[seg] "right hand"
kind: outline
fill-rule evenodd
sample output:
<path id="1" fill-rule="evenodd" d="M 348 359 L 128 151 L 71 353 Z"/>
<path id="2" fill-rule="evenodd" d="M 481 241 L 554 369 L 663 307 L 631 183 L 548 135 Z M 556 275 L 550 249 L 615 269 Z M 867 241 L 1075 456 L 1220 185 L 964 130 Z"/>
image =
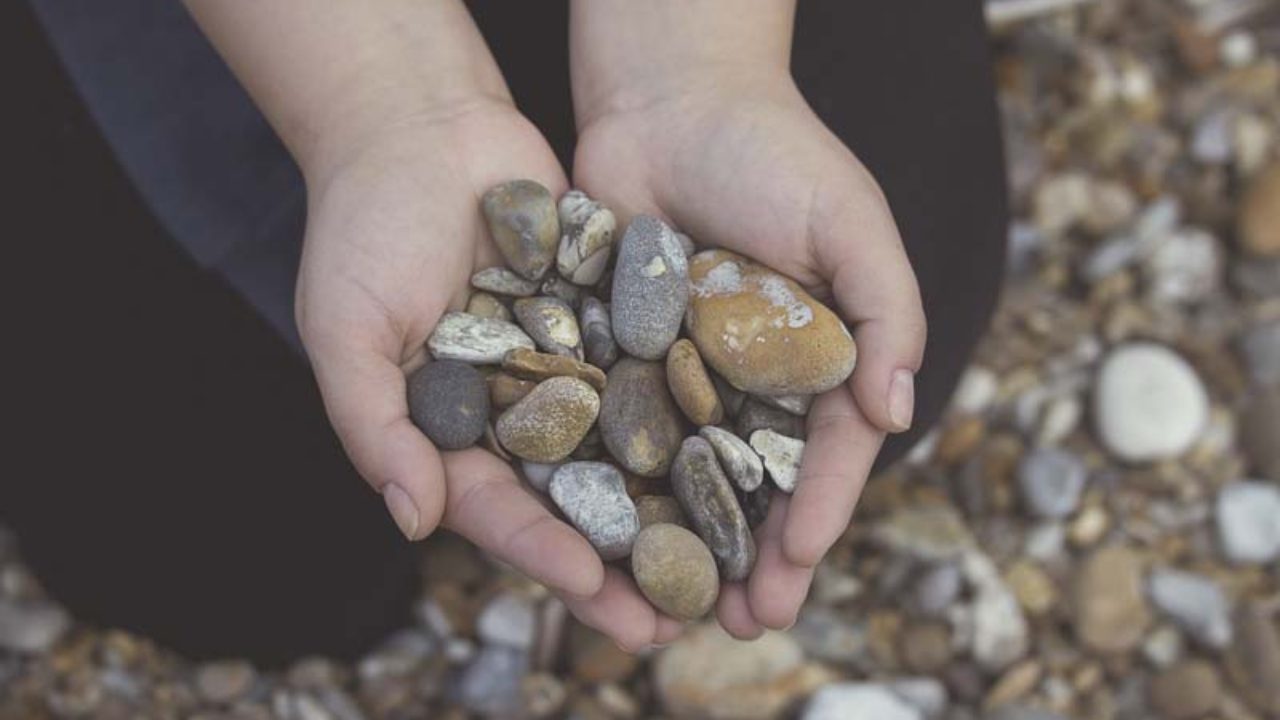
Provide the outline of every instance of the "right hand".
<path id="1" fill-rule="evenodd" d="M 631 651 L 673 638 L 680 625 L 659 617 L 621 572 L 606 568 L 581 534 L 553 516 L 504 462 L 480 448 L 440 453 L 409 419 L 405 375 L 426 361 L 424 344 L 442 314 L 464 306 L 474 271 L 502 263 L 479 209 L 483 192 L 500 182 L 527 177 L 546 185 L 557 197 L 568 188 L 562 169 L 541 135 L 505 98 L 483 97 L 445 111 L 402 118 L 342 149 L 327 149 L 324 166 L 306 170 L 309 204 L 305 245 L 297 292 L 297 321 L 332 424 L 359 473 L 381 494 L 396 524 L 411 541 L 424 538 L 441 524 L 556 591 L 576 615 Z"/>

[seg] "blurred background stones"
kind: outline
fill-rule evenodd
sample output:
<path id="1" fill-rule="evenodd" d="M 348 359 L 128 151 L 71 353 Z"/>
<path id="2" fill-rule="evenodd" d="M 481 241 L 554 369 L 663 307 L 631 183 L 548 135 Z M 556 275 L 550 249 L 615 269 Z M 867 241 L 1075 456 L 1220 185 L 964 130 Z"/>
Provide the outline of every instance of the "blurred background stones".
<path id="1" fill-rule="evenodd" d="M 423 545 L 425 576 L 415 626 L 403 628 L 353 667 L 312 657 L 270 674 L 236 658 L 196 665 L 131 634 L 79 625 L 45 595 L 21 563 L 19 539 L 0 532 L 0 718 L 158 718 L 326 720 L 414 718 L 743 719 L 1017 720 L 1167 718 L 1264 719 L 1280 715 L 1280 5 L 1261 0 L 988 0 L 1013 202 L 1008 283 L 1002 307 L 944 422 L 902 464 L 868 486 L 852 527 L 816 572 L 813 590 L 795 627 L 743 646 L 708 624 L 691 628 L 670 647 L 636 658 L 574 621 L 548 593 L 444 535 Z M 495 344 L 533 347 L 527 336 L 459 326 L 454 339 L 460 353 L 485 353 Z M 755 403 L 739 416 L 752 427 L 773 427 L 774 408 Z M 513 274 L 485 280 L 499 290 L 534 283 Z M 586 326 L 586 355 L 607 355 Z"/>

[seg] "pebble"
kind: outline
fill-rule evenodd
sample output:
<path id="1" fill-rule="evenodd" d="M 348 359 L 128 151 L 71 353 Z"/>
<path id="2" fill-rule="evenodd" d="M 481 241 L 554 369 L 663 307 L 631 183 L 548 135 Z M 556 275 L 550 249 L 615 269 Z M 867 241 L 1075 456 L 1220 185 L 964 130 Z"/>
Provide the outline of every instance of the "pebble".
<path id="1" fill-rule="evenodd" d="M 552 475 L 559 465 L 526 461 L 521 461 L 521 469 L 523 475 L 530 486 L 542 493 L 548 493 Z"/>
<path id="2" fill-rule="evenodd" d="M 44 602 L 27 602 L 10 599 L 0 599 L 0 648 L 18 653 L 37 653 L 49 650 L 60 640 L 70 627 L 71 619 L 60 607 Z"/>
<path id="3" fill-rule="evenodd" d="M 931 622 L 912 624 L 903 632 L 901 640 L 901 657 L 907 668 L 912 671 L 924 674 L 933 674 L 943 669 L 952 660 L 952 639 L 950 627 L 945 622 Z"/>
<path id="4" fill-rule="evenodd" d="M 1195 371 L 1182 358 L 1162 345 L 1135 341 L 1113 349 L 1103 362 L 1097 375 L 1094 398 L 1095 423 L 1102 441 L 1116 457 L 1126 462 L 1139 463 L 1175 458 L 1191 447 L 1207 423 L 1209 406 L 1206 391 Z"/>
<path id="5" fill-rule="evenodd" d="M 1039 683 L 1044 674 L 1044 666 L 1037 660 L 1028 659 L 1018 663 L 1007 670 L 995 683 L 985 697 L 983 704 L 985 708 L 992 709 L 1007 705 L 1022 699 L 1034 689 Z"/>
<path id="6" fill-rule="evenodd" d="M 661 359 L 678 335 L 689 299 L 689 270 L 688 261 L 673 232 L 666 224 L 654 217 L 641 215 L 632 220 L 621 240 L 612 282 L 611 319 L 615 340 L 622 349 L 635 357 L 648 360 Z"/>
<path id="7" fill-rule="evenodd" d="M 768 429 L 754 431 L 750 437 L 750 445 L 761 457 L 764 465 L 776 487 L 789 494 L 795 490 L 799 469 L 806 444 L 801 440 L 790 438 Z"/>
<path id="8" fill-rule="evenodd" d="M 1142 655 L 1151 665 L 1157 668 L 1166 668 L 1174 664 L 1183 656 L 1185 648 L 1184 636 L 1174 627 L 1167 625 L 1162 625 L 1151 632 L 1143 642 L 1141 648 Z"/>
<path id="9" fill-rule="evenodd" d="M 794 626 L 787 631 L 789 636 L 799 643 L 808 657 L 820 661 L 850 665 L 865 661 L 868 656 L 868 640 L 865 626 L 859 622 L 853 622 L 830 607 L 807 603 L 801 608 Z"/>
<path id="10" fill-rule="evenodd" d="M 785 436 L 800 439 L 805 436 L 805 420 L 793 414 L 766 404 L 754 397 L 747 397 L 741 405 L 736 417 L 736 430 L 740 437 L 748 438 L 758 430 L 768 429 Z"/>
<path id="11" fill-rule="evenodd" d="M 459 702 L 473 712 L 498 718 L 519 717 L 523 707 L 522 683 L 529 666 L 528 654 L 520 649 L 498 645 L 486 645 L 470 662 L 452 687 L 453 692 Z"/>
<path id="12" fill-rule="evenodd" d="M 529 598 L 510 592 L 504 592 L 491 599 L 476 619 L 476 634 L 486 643 L 528 650 L 533 645 L 537 628 L 534 604 Z"/>
<path id="13" fill-rule="evenodd" d="M 515 324 L 501 320 L 480 317 L 460 312 L 450 312 L 442 317 L 426 343 L 432 357 L 438 360 L 456 360 L 472 364 L 498 364 L 509 351 L 519 348 L 534 349 L 534 341 Z"/>
<path id="14" fill-rule="evenodd" d="M 671 480 L 675 494 L 695 530 L 706 543 L 717 560 L 723 578 L 730 583 L 745 580 L 755 563 L 756 547 L 751 529 L 728 480 L 720 468 L 710 444 L 699 436 L 685 439 L 672 465 Z"/>
<path id="15" fill-rule="evenodd" d="M 507 268 L 498 266 L 482 269 L 471 276 L 471 284 L 473 288 L 494 294 L 515 297 L 527 297 L 535 295 L 540 287 L 538 282 L 524 278 Z"/>
<path id="16" fill-rule="evenodd" d="M 1235 641 L 1227 652 L 1227 669 L 1236 687 L 1247 702 L 1256 710 L 1264 714 L 1280 715 L 1280 631 L 1273 617 L 1273 612 L 1256 601 L 1242 603 L 1235 616 Z"/>
<path id="17" fill-rule="evenodd" d="M 1087 548 L 1096 544 L 1104 538 L 1111 528 L 1111 519 L 1105 508 L 1099 505 L 1091 504 L 1080 511 L 1071 522 L 1067 530 L 1067 536 L 1073 546 L 1080 548 Z"/>
<path id="18" fill-rule="evenodd" d="M 1054 608 L 1058 601 L 1058 593 L 1056 585 L 1046 572 L 1039 565 L 1024 559 L 1020 559 L 1010 566 L 1004 575 L 1006 583 L 1013 592 L 1022 608 L 1033 617 L 1045 616 Z"/>
<path id="19" fill-rule="evenodd" d="M 985 720 L 1069 720 L 1065 716 L 1044 708 L 1019 705 L 1006 705 L 984 716 Z"/>
<path id="20" fill-rule="evenodd" d="M 1123 654 L 1135 649 L 1141 643 L 1151 619 L 1143 586 L 1141 563 L 1136 553 L 1124 546 L 1112 545 L 1093 552 L 1076 571 L 1073 588 L 1074 624 L 1077 637 L 1089 649 L 1104 655 Z"/>
<path id="21" fill-rule="evenodd" d="M 768 396 L 760 395 L 755 397 L 758 401 L 770 406 L 801 417 L 806 416 L 814 400 L 814 395 L 790 395 Z"/>
<path id="22" fill-rule="evenodd" d="M 1177 624 L 1183 631 L 1203 644 L 1216 649 L 1226 648 L 1232 641 L 1231 606 L 1226 595 L 1218 583 L 1205 576 L 1179 570 L 1160 568 L 1153 571 L 1148 580 L 1148 593 L 1154 606 Z"/>
<path id="23" fill-rule="evenodd" d="M 564 300 L 552 297 L 521 298 L 514 303 L 514 313 L 520 325 L 534 341 L 539 348 L 548 353 L 583 360 L 582 340 L 577 320 L 573 310 Z"/>
<path id="24" fill-rule="evenodd" d="M 1239 208 L 1238 221 L 1238 233 L 1242 246 L 1248 253 L 1261 257 L 1280 257 L 1280 163 L 1274 163 L 1254 176 L 1245 192 Z"/>
<path id="25" fill-rule="evenodd" d="M 850 720 L 863 718 L 879 720 L 923 720 L 924 716 L 921 711 L 884 686 L 871 683 L 841 683 L 822 687 L 808 702 L 800 716 L 800 720 Z"/>
<path id="26" fill-rule="evenodd" d="M 530 719 L 537 720 L 553 717 L 561 710 L 568 699 L 568 691 L 562 682 L 553 675 L 546 673 L 534 673 L 523 678 L 521 684 L 521 693 L 522 703 Z"/>
<path id="27" fill-rule="evenodd" d="M 459 450 L 475 444 L 484 434 L 490 414 L 490 400 L 489 387 L 480 373 L 468 364 L 454 360 L 440 360 L 428 363 L 411 374 L 407 382 L 408 403 L 411 418 L 416 426 L 441 450 Z"/>
<path id="28" fill-rule="evenodd" d="M 675 524 L 659 523 L 646 528 L 636 537 L 631 559 L 631 566 L 637 585 L 646 598 L 657 608 L 668 615 L 682 621 L 691 621 L 703 617 L 715 603 L 720 590 L 716 562 L 707 546 L 692 532 Z"/>
<path id="29" fill-rule="evenodd" d="M 536 281 L 541 279 L 553 263 L 560 238 L 560 229 L 556 203 L 548 189 L 533 180 L 512 180 L 493 187 L 482 198 L 482 210 L 494 241 L 509 267 L 526 279 Z"/>
<path id="30" fill-rule="evenodd" d="M 726 412 L 731 417 L 736 418 L 748 398 L 747 394 L 733 387 L 720 376 L 712 372 L 711 376 Z"/>
<path id="31" fill-rule="evenodd" d="M 635 502 L 641 531 L 653 524 L 664 523 L 672 524 L 687 528 L 688 523 L 678 502 L 674 497 L 663 495 L 643 495 L 635 498 Z"/>
<path id="32" fill-rule="evenodd" d="M 607 306 L 595 297 L 589 296 L 583 300 L 580 312 L 580 326 L 585 352 L 585 359 L 591 364 L 607 371 L 618 358 L 619 350 L 613 336 L 611 321 Z"/>
<path id="33" fill-rule="evenodd" d="M 699 435 L 710 444 L 723 470 L 739 489 L 744 492 L 752 492 L 759 489 L 764 479 L 764 467 L 758 454 L 744 441 L 732 433 L 717 427 L 708 425 L 699 429 Z"/>
<path id="34" fill-rule="evenodd" d="M 902 700 L 919 711 L 927 720 L 937 720 L 942 717 L 951 703 L 947 688 L 940 680 L 930 677 L 910 677 L 890 681 L 886 687 Z"/>
<path id="35" fill-rule="evenodd" d="M 965 370 L 950 400 L 952 410 L 961 414 L 977 415 L 982 413 L 992 405 L 999 391 L 999 379 L 994 371 L 980 365 L 974 365 Z"/>
<path id="36" fill-rule="evenodd" d="M 838 386 L 851 375 L 856 359 L 855 343 L 843 322 L 828 308 L 817 301 L 792 280 L 740 256 L 720 249 L 699 253 L 690 259 L 690 276 L 693 283 L 686 323 L 691 337 L 706 362 L 735 387 L 749 393 L 767 395 L 817 394 Z"/>
<path id="37" fill-rule="evenodd" d="M 1257 481 L 1237 481 L 1224 486 L 1219 492 L 1215 506 L 1215 517 L 1222 550 L 1227 559 L 1236 563 L 1270 563 L 1280 557 L 1280 487 L 1274 484 Z"/>
<path id="38" fill-rule="evenodd" d="M 493 295 L 486 292 L 473 292 L 468 300 L 465 312 L 475 316 L 512 322 L 513 318 L 510 309 Z"/>
<path id="39" fill-rule="evenodd" d="M 503 412 L 495 427 L 496 436 L 503 447 L 517 457 L 535 462 L 554 463 L 564 460 L 578 445 L 596 420 L 600 407 L 600 398 L 588 383 L 569 377 L 554 377 L 540 383 L 524 398 Z"/>
<path id="40" fill-rule="evenodd" d="M 1240 343 L 1241 355 L 1255 384 L 1264 387 L 1280 386 L 1280 319 L 1269 322 L 1260 323 L 1246 331 L 1241 338 Z"/>
<path id="41" fill-rule="evenodd" d="M 1004 582 L 997 568 L 988 556 L 976 551 L 968 551 L 963 556 L 961 568 L 972 589 L 972 656 L 988 672 L 998 672 L 1022 658 L 1027 652 L 1030 642 L 1028 624 L 1016 597 Z"/>
<path id="42" fill-rule="evenodd" d="M 585 683 L 595 684 L 621 681 L 631 676 L 640 664 L 640 658 L 633 654 L 625 652 L 608 637 L 580 623 L 574 623 L 569 631 L 568 644 L 569 666 L 574 678 Z"/>
<path id="43" fill-rule="evenodd" d="M 667 473 L 683 439 L 682 419 L 667 386 L 665 369 L 662 364 L 624 357 L 610 369 L 606 387 L 601 399 L 600 427 L 603 441 L 612 456 L 628 471 L 644 477 L 660 477 Z"/>
<path id="44" fill-rule="evenodd" d="M 228 704 L 246 695 L 252 687 L 257 678 L 257 674 L 252 665 L 247 662 L 238 660 L 229 660 L 204 664 L 196 671 L 195 686 L 201 697 L 211 703 Z"/>
<path id="45" fill-rule="evenodd" d="M 1207 715 L 1218 708 L 1221 701 L 1222 689 L 1221 679 L 1212 665 L 1200 660 L 1188 660 L 1162 671 L 1153 678 L 1149 690 L 1152 705 L 1162 718 L 1170 720 L 1193 720 Z"/>
<path id="46" fill-rule="evenodd" d="M 959 565 L 950 561 L 934 565 L 918 577 L 913 586 L 912 605 L 915 612 L 928 616 L 938 616 L 956 602 L 962 589 L 963 579 Z"/>
<path id="47" fill-rule="evenodd" d="M 654 686 L 669 716 L 686 720 L 776 720 L 794 703 L 831 679 L 830 673 L 818 666 L 807 664 L 800 646 L 784 633 L 767 631 L 754 642 L 741 642 L 733 639 L 714 623 L 705 623 L 693 627 L 655 658 L 652 673 Z"/>
<path id="48" fill-rule="evenodd" d="M 536 387 L 537 382 L 518 378 L 504 372 L 497 372 L 488 376 L 487 381 L 491 408 L 502 409 L 509 407 L 525 397 Z"/>
<path id="49" fill-rule="evenodd" d="M 1068 451 L 1053 448 L 1039 447 L 1029 451 L 1019 464 L 1017 476 L 1023 500 L 1027 508 L 1037 517 L 1049 519 L 1062 519 L 1074 513 L 1078 506 L 1088 478 L 1086 467 L 1078 456 Z"/>
<path id="50" fill-rule="evenodd" d="M 1240 430 L 1242 444 L 1254 470 L 1262 476 L 1276 482 L 1280 482 L 1280 442 L 1276 442 L 1276 428 L 1280 428 L 1280 386 L 1270 391 L 1258 393 L 1245 411 Z"/>
<path id="51" fill-rule="evenodd" d="M 598 368 L 571 357 L 542 353 L 526 348 L 518 348 L 508 353 L 502 360 L 502 369 L 519 378 L 536 381 L 541 381 L 554 377 L 569 377 L 585 381 L 598 391 L 602 391 L 607 383 L 605 373 Z"/>
<path id="52" fill-rule="evenodd" d="M 584 289 L 567 281 L 557 275 L 552 274 L 541 283 L 540 290 L 542 295 L 558 299 L 562 301 L 575 311 L 579 309 L 585 293 Z"/>
<path id="53" fill-rule="evenodd" d="M 669 349 L 666 360 L 667 379 L 674 400 L 685 415 L 693 424 L 701 426 L 718 424 L 723 420 L 724 412 L 718 394 L 692 341 L 683 338 L 676 341 Z"/>
<path id="54" fill-rule="evenodd" d="M 611 211 L 578 190 L 570 190 L 560 200 L 558 206 L 559 221 L 562 233 L 557 254 L 557 269 L 561 275 L 577 285 L 593 285 L 600 280 L 608 263 L 616 229 L 616 219 Z"/>
<path id="55" fill-rule="evenodd" d="M 1224 270 L 1224 263 L 1217 238 L 1204 229 L 1190 227 L 1180 229 L 1163 241 L 1145 258 L 1143 266 L 1147 284 L 1147 295 L 1153 302 L 1190 304 L 1206 301 L 1219 289 Z"/>
<path id="56" fill-rule="evenodd" d="M 564 464 L 554 472 L 550 485 L 550 496 L 563 513 L 596 549 L 605 561 L 617 560 L 630 554 L 640 528 L 636 507 L 626 492 L 624 476 L 616 467 L 607 463 L 588 461 L 578 461 Z"/>
<path id="57" fill-rule="evenodd" d="M 772 488 L 767 485 L 763 485 L 756 490 L 748 493 L 737 492 L 740 503 L 749 526 L 754 532 L 767 518 L 769 508 L 772 502 Z"/>

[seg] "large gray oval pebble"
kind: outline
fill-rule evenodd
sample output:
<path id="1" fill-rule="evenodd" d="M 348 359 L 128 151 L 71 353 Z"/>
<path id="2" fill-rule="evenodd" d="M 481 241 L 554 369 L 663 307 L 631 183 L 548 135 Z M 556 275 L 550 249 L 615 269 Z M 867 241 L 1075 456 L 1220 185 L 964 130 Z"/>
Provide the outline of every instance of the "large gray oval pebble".
<path id="1" fill-rule="evenodd" d="M 482 210 L 495 243 L 510 267 L 520 275 L 529 280 L 541 280 L 554 261 L 560 233 L 556 204 L 549 191 L 543 185 L 531 180 L 515 180 L 498 185 L 486 192 L 482 200 Z"/>
<path id="2" fill-rule="evenodd" d="M 446 450 L 457 450 L 473 445 L 483 436 L 490 411 L 488 387 L 483 377 L 471 366 L 455 360 L 442 360 L 428 363 L 414 372 L 409 378 L 407 384 L 408 403 L 412 420 L 439 449 Z"/>
<path id="3" fill-rule="evenodd" d="M 600 427 L 603 441 L 612 456 L 627 470 L 643 477 L 658 477 L 666 474 L 683 438 L 680 414 L 667 388 L 665 367 L 660 363 L 624 358 L 617 362 L 609 372 L 601 401 Z"/>
<path id="4" fill-rule="evenodd" d="M 515 324 L 501 320 L 481 317 L 461 312 L 450 312 L 442 317 L 427 342 L 427 347 L 431 355 L 438 360 L 456 360 L 472 364 L 499 364 L 508 351 L 518 348 L 534 349 L 534 341 Z"/>
<path id="5" fill-rule="evenodd" d="M 724 471 L 734 482 L 742 492 L 754 492 L 763 483 L 764 469 L 760 458 L 747 443 L 730 432 L 714 426 L 704 426 L 698 432 L 712 447 Z"/>
<path id="6" fill-rule="evenodd" d="M 657 218 L 641 215 L 632 220 L 619 244 L 618 257 L 612 280 L 612 321 L 614 337 L 623 350 L 636 357 L 652 360 L 660 359 L 677 337 L 689 299 L 688 261 L 672 230 Z"/>
<path id="7" fill-rule="evenodd" d="M 626 493 L 624 477 L 618 469 L 608 463 L 587 461 L 566 463 L 555 470 L 551 478 L 550 493 L 552 499 L 569 520 L 588 540 L 605 560 L 616 560 L 628 555 L 639 531 L 639 520 L 635 505 Z"/>
<path id="8" fill-rule="evenodd" d="M 536 297 L 517 300 L 513 307 L 514 313 L 520 325 L 543 351 L 553 354 L 567 356 L 579 360 L 583 359 L 582 341 L 577 319 L 571 307 L 562 299 L 551 297 Z"/>
<path id="9" fill-rule="evenodd" d="M 704 540 L 716 558 L 723 578 L 731 582 L 741 581 L 749 575 L 756 559 L 756 547 L 750 528 L 732 487 L 719 466 L 710 443 L 700 437 L 694 436 L 685 440 L 672 466 L 671 480 L 674 492 L 697 534 Z"/>

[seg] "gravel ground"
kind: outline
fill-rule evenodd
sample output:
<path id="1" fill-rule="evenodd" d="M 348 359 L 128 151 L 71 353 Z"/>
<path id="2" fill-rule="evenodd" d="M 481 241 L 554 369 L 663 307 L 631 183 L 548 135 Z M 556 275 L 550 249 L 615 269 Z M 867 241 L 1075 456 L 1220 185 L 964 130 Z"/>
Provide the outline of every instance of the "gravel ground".
<path id="1" fill-rule="evenodd" d="M 82 626 L 46 597 L 21 563 L 20 539 L 0 532 L 0 718 L 535 718 L 991 718 L 1280 718 L 1280 212 L 1280 59 L 1280 6 L 1259 0 L 1136 0 L 1084 3 L 1055 0 L 995 0 L 989 3 L 1015 210 L 1008 285 L 1001 309 L 942 426 L 903 464 L 869 486 L 850 531 L 819 568 L 809 601 L 796 627 L 749 645 L 733 644 L 711 626 L 695 628 L 670 647 L 646 658 L 631 658 L 577 624 L 543 591 L 448 538 L 424 546 L 429 571 L 415 627 L 405 628 L 353 667 L 310 658 L 281 673 L 262 673 L 241 660 L 195 665 L 130 634 Z"/>

